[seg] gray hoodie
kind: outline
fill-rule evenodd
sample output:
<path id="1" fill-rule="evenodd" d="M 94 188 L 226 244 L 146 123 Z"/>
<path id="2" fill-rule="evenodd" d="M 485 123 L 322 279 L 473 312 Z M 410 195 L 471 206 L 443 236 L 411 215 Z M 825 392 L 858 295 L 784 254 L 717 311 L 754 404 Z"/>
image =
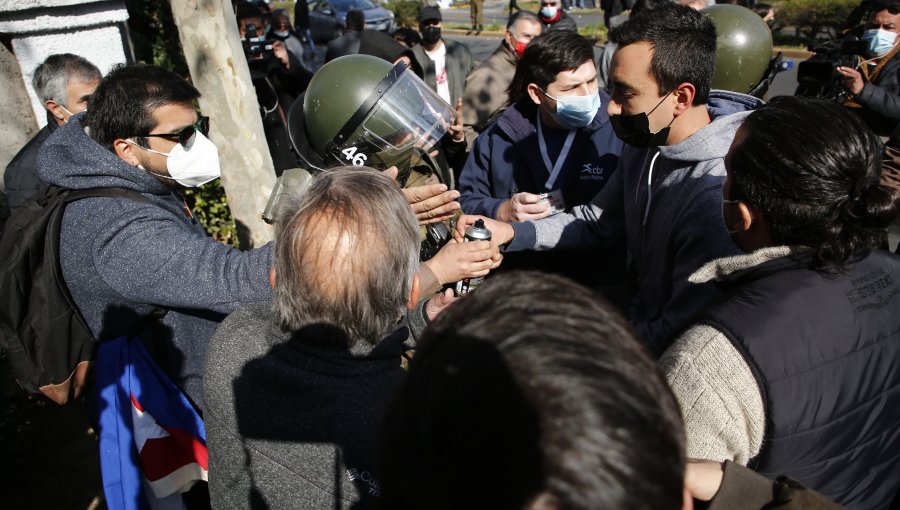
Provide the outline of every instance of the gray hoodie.
<path id="1" fill-rule="evenodd" d="M 626 145 L 619 162 L 619 169 L 591 203 L 574 208 L 570 214 L 562 213 L 534 222 L 514 223 L 515 237 L 506 251 L 563 249 L 588 245 L 604 248 L 627 244 L 628 267 L 637 273 L 637 290 L 626 311 L 626 315 L 638 333 L 657 355 L 661 354 L 677 335 L 690 324 L 692 316 L 720 294 L 713 284 L 695 285 L 688 283 L 688 276 L 709 260 L 741 253 L 729 238 L 721 213 L 722 193 L 721 188 L 725 173 L 724 157 L 739 126 L 748 113 L 738 113 L 718 118 L 677 145 L 639 149 Z"/>
<path id="2" fill-rule="evenodd" d="M 244 253 L 210 239 L 178 195 L 151 175 L 122 161 L 112 152 L 93 141 L 82 128 L 80 115 L 73 118 L 46 141 L 38 156 L 38 174 L 45 182 L 65 188 L 119 187 L 139 191 L 154 204 L 140 203 L 122 198 L 89 198 L 70 204 L 64 213 L 60 242 L 60 262 L 64 279 L 79 309 L 94 335 L 102 341 L 140 330 L 140 336 L 156 361 L 202 410 L 202 375 L 207 343 L 219 322 L 229 313 L 246 304 L 271 300 L 268 272 L 272 264 L 272 244 Z M 140 321 L 158 306 L 169 310 L 161 322 L 150 322 L 141 327 Z"/>

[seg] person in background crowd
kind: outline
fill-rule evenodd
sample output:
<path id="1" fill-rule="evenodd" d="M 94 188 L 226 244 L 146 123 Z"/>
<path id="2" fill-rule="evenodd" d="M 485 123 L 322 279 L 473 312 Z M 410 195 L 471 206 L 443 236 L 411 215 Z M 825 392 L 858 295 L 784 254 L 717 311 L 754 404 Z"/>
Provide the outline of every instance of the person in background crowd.
<path id="1" fill-rule="evenodd" d="M 310 58 L 316 58 L 315 44 L 311 34 L 310 25 L 309 7 L 307 0 L 296 0 L 294 10 L 294 22 L 297 33 L 301 36 L 302 40 L 308 44 L 310 52 L 306 55 Z"/>
<path id="2" fill-rule="evenodd" d="M 360 35 L 365 29 L 365 17 L 363 12 L 357 9 L 350 9 L 347 13 L 345 22 L 346 28 L 344 34 L 339 37 L 328 42 L 326 52 L 325 63 L 341 56 L 355 54 L 359 53 L 360 41 Z"/>
<path id="3" fill-rule="evenodd" d="M 724 166 L 722 160 L 745 113 L 713 118 L 706 106 L 716 59 L 716 34 L 710 18 L 685 6 L 669 4 L 638 14 L 610 31 L 611 40 L 619 45 L 611 66 L 612 94 L 607 111 L 616 135 L 626 143 L 616 172 L 592 202 L 540 220 L 508 224 L 484 218 L 495 242 L 510 251 L 591 248 L 606 252 L 627 247 L 629 269 L 627 276 L 632 288 L 625 296 L 617 296 L 637 332 L 657 357 L 684 330 L 697 312 L 721 295 L 715 284 L 691 285 L 687 277 L 708 261 L 739 253 L 722 225 L 720 205 Z M 589 269 L 612 277 L 621 273 L 620 266 L 596 264 Z M 458 233 L 464 231 L 478 216 L 462 216 L 457 226 Z"/>
<path id="4" fill-rule="evenodd" d="M 696 284 L 714 281 L 727 293 L 725 299 L 710 306 L 664 355 L 660 362 L 678 399 L 687 425 L 689 456 L 748 464 L 763 475 L 785 474 L 851 508 L 887 509 L 900 487 L 900 265 L 900 256 L 879 249 L 886 240 L 886 227 L 897 216 L 900 199 L 881 183 L 881 144 L 860 119 L 830 101 L 781 96 L 748 116 L 738 131 L 725 160 L 727 173 L 720 205 L 728 232 L 746 254 L 709 262 L 689 277 Z"/>
<path id="5" fill-rule="evenodd" d="M 288 51 L 298 62 L 302 60 L 304 53 L 304 47 L 302 42 L 291 26 L 290 18 L 288 12 L 283 9 L 279 9 L 273 12 L 271 27 L 267 35 L 267 37 L 284 43 Z"/>
<path id="6" fill-rule="evenodd" d="M 421 7 L 419 17 L 419 28 L 422 38 L 422 44 L 412 47 L 417 60 L 424 70 L 424 81 L 444 99 L 449 105 L 455 105 L 463 97 L 466 78 L 474 68 L 474 61 L 468 47 L 464 44 L 442 39 L 441 30 L 443 26 L 441 12 L 437 7 Z"/>
<path id="7" fill-rule="evenodd" d="M 480 34 L 483 29 L 484 17 L 484 0 L 469 0 L 470 12 L 470 16 L 472 24 L 472 27 L 469 33 L 473 32 L 477 35 Z"/>
<path id="8" fill-rule="evenodd" d="M 493 54 L 473 70 L 466 79 L 463 108 L 467 144 L 471 147 L 476 136 L 484 130 L 490 120 L 503 109 L 507 102 L 507 89 L 516 70 L 516 66 L 523 55 L 527 45 L 541 33 L 541 25 L 537 16 L 528 11 L 519 11 L 509 17 L 505 37 Z"/>
<path id="9" fill-rule="evenodd" d="M 244 308 L 226 318 L 211 340 L 204 385 L 207 408 L 207 444 L 210 456 L 210 496 L 214 508 L 371 508 L 379 492 L 376 447 L 384 403 L 405 372 L 400 365 L 409 331 L 405 323 L 406 312 L 418 302 L 418 225 L 397 183 L 389 177 L 367 167 L 345 167 L 317 174 L 297 202 L 281 208 L 276 224 L 275 264 L 270 275 L 275 294 L 271 303 Z"/>
<path id="10" fill-rule="evenodd" d="M 558 30 L 562 30 L 577 31 L 577 25 L 574 19 L 566 13 L 560 0 L 541 0 L 539 13 L 538 14 L 543 27 L 543 32 Z"/>
<path id="11" fill-rule="evenodd" d="M 46 189 L 47 184 L 38 177 L 37 155 L 44 143 L 58 127 L 67 123 L 72 116 L 85 110 L 102 76 L 98 68 L 81 56 L 70 54 L 55 54 L 49 56 L 35 69 L 32 85 L 37 96 L 46 110 L 46 125 L 15 155 L 6 168 L 4 179 L 7 201 L 11 214 L 15 213 L 26 201 L 39 195 Z"/>
<path id="12" fill-rule="evenodd" d="M 251 77 L 257 98 L 267 143 L 273 162 L 276 175 L 280 175 L 284 170 L 297 167 L 299 163 L 297 157 L 292 151 L 286 127 L 286 111 L 296 98 L 305 91 L 313 75 L 287 48 L 283 42 L 276 40 L 272 45 L 271 53 L 264 51 L 247 56 Z M 266 15 L 250 2 L 239 2 L 237 6 L 236 15 L 241 39 L 263 37 L 265 33 Z M 248 31 L 249 27 L 255 27 L 255 32 Z"/>
<path id="13" fill-rule="evenodd" d="M 843 84 L 845 88 L 851 95 L 847 105 L 860 114 L 868 126 L 879 136 L 890 136 L 900 125 L 900 55 L 900 46 L 897 35 L 900 30 L 900 2 L 878 1 L 872 5 L 862 40 L 868 44 L 865 60 L 861 56 L 857 68 L 837 67 L 837 71 L 844 77 Z"/>

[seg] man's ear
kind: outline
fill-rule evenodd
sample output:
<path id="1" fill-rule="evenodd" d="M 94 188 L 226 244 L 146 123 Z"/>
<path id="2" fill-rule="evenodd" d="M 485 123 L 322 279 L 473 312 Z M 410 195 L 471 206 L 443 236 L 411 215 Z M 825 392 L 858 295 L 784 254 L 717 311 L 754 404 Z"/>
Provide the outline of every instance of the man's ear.
<path id="1" fill-rule="evenodd" d="M 420 287 L 420 281 L 418 272 L 416 272 L 413 277 L 412 283 L 410 288 L 410 292 L 407 304 L 407 310 L 413 310 L 416 306 L 419 300 L 421 292 Z M 274 267 L 273 269 L 273 275 L 274 273 Z"/>
<path id="2" fill-rule="evenodd" d="M 674 113 L 676 117 L 689 110 L 693 105 L 694 98 L 696 97 L 696 88 L 693 84 L 685 82 L 679 85 L 676 89 L 674 93 L 677 102 Z"/>
<path id="3" fill-rule="evenodd" d="M 750 230 L 751 227 L 754 226 L 755 220 L 754 210 L 749 205 L 742 201 L 736 203 L 739 214 L 738 220 L 739 224 L 730 228 L 737 230 L 738 229 L 745 232 Z"/>
<path id="4" fill-rule="evenodd" d="M 140 163 L 135 146 L 122 138 L 116 138 L 113 143 L 113 149 L 117 156 L 125 162 L 132 166 L 136 166 Z"/>
<path id="5" fill-rule="evenodd" d="M 276 283 L 276 271 L 274 266 L 273 266 L 270 271 L 269 276 L 269 281 L 271 288 L 275 289 Z"/>
<path id="6" fill-rule="evenodd" d="M 65 112 L 62 108 L 54 99 L 49 99 L 44 102 L 45 109 L 50 112 L 59 123 L 63 123 L 66 122 L 66 116 Z"/>
<path id="7" fill-rule="evenodd" d="M 529 96 L 536 105 L 541 105 L 541 98 L 542 94 L 540 88 L 534 83 L 529 83 L 527 86 L 527 91 Z"/>

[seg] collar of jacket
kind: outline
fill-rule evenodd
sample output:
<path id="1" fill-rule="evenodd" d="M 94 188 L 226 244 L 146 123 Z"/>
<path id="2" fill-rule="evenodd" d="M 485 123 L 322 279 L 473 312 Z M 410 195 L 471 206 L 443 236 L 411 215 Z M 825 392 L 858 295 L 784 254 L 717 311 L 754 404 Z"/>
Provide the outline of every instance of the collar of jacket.
<path id="1" fill-rule="evenodd" d="M 790 267 L 808 266 L 810 259 L 810 249 L 802 246 L 772 246 L 759 249 L 751 253 L 716 259 L 705 264 L 688 278 L 690 283 L 701 284 L 713 281 L 729 287 L 747 279 L 750 274 L 755 275 L 750 279 L 755 279 L 771 272 L 781 270 Z"/>

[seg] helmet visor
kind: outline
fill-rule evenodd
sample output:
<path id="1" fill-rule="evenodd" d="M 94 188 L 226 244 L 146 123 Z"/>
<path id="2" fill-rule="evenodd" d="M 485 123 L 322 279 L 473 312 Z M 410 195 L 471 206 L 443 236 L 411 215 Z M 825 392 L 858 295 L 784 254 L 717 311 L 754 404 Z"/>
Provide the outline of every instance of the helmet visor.
<path id="1" fill-rule="evenodd" d="M 431 149 L 443 136 L 455 121 L 455 110 L 407 68 L 390 85 L 368 114 L 341 144 L 331 143 L 328 149 L 332 156 L 346 164 L 378 167 L 395 165 L 402 171 L 409 167 L 412 159 L 419 159 L 420 154 Z"/>

